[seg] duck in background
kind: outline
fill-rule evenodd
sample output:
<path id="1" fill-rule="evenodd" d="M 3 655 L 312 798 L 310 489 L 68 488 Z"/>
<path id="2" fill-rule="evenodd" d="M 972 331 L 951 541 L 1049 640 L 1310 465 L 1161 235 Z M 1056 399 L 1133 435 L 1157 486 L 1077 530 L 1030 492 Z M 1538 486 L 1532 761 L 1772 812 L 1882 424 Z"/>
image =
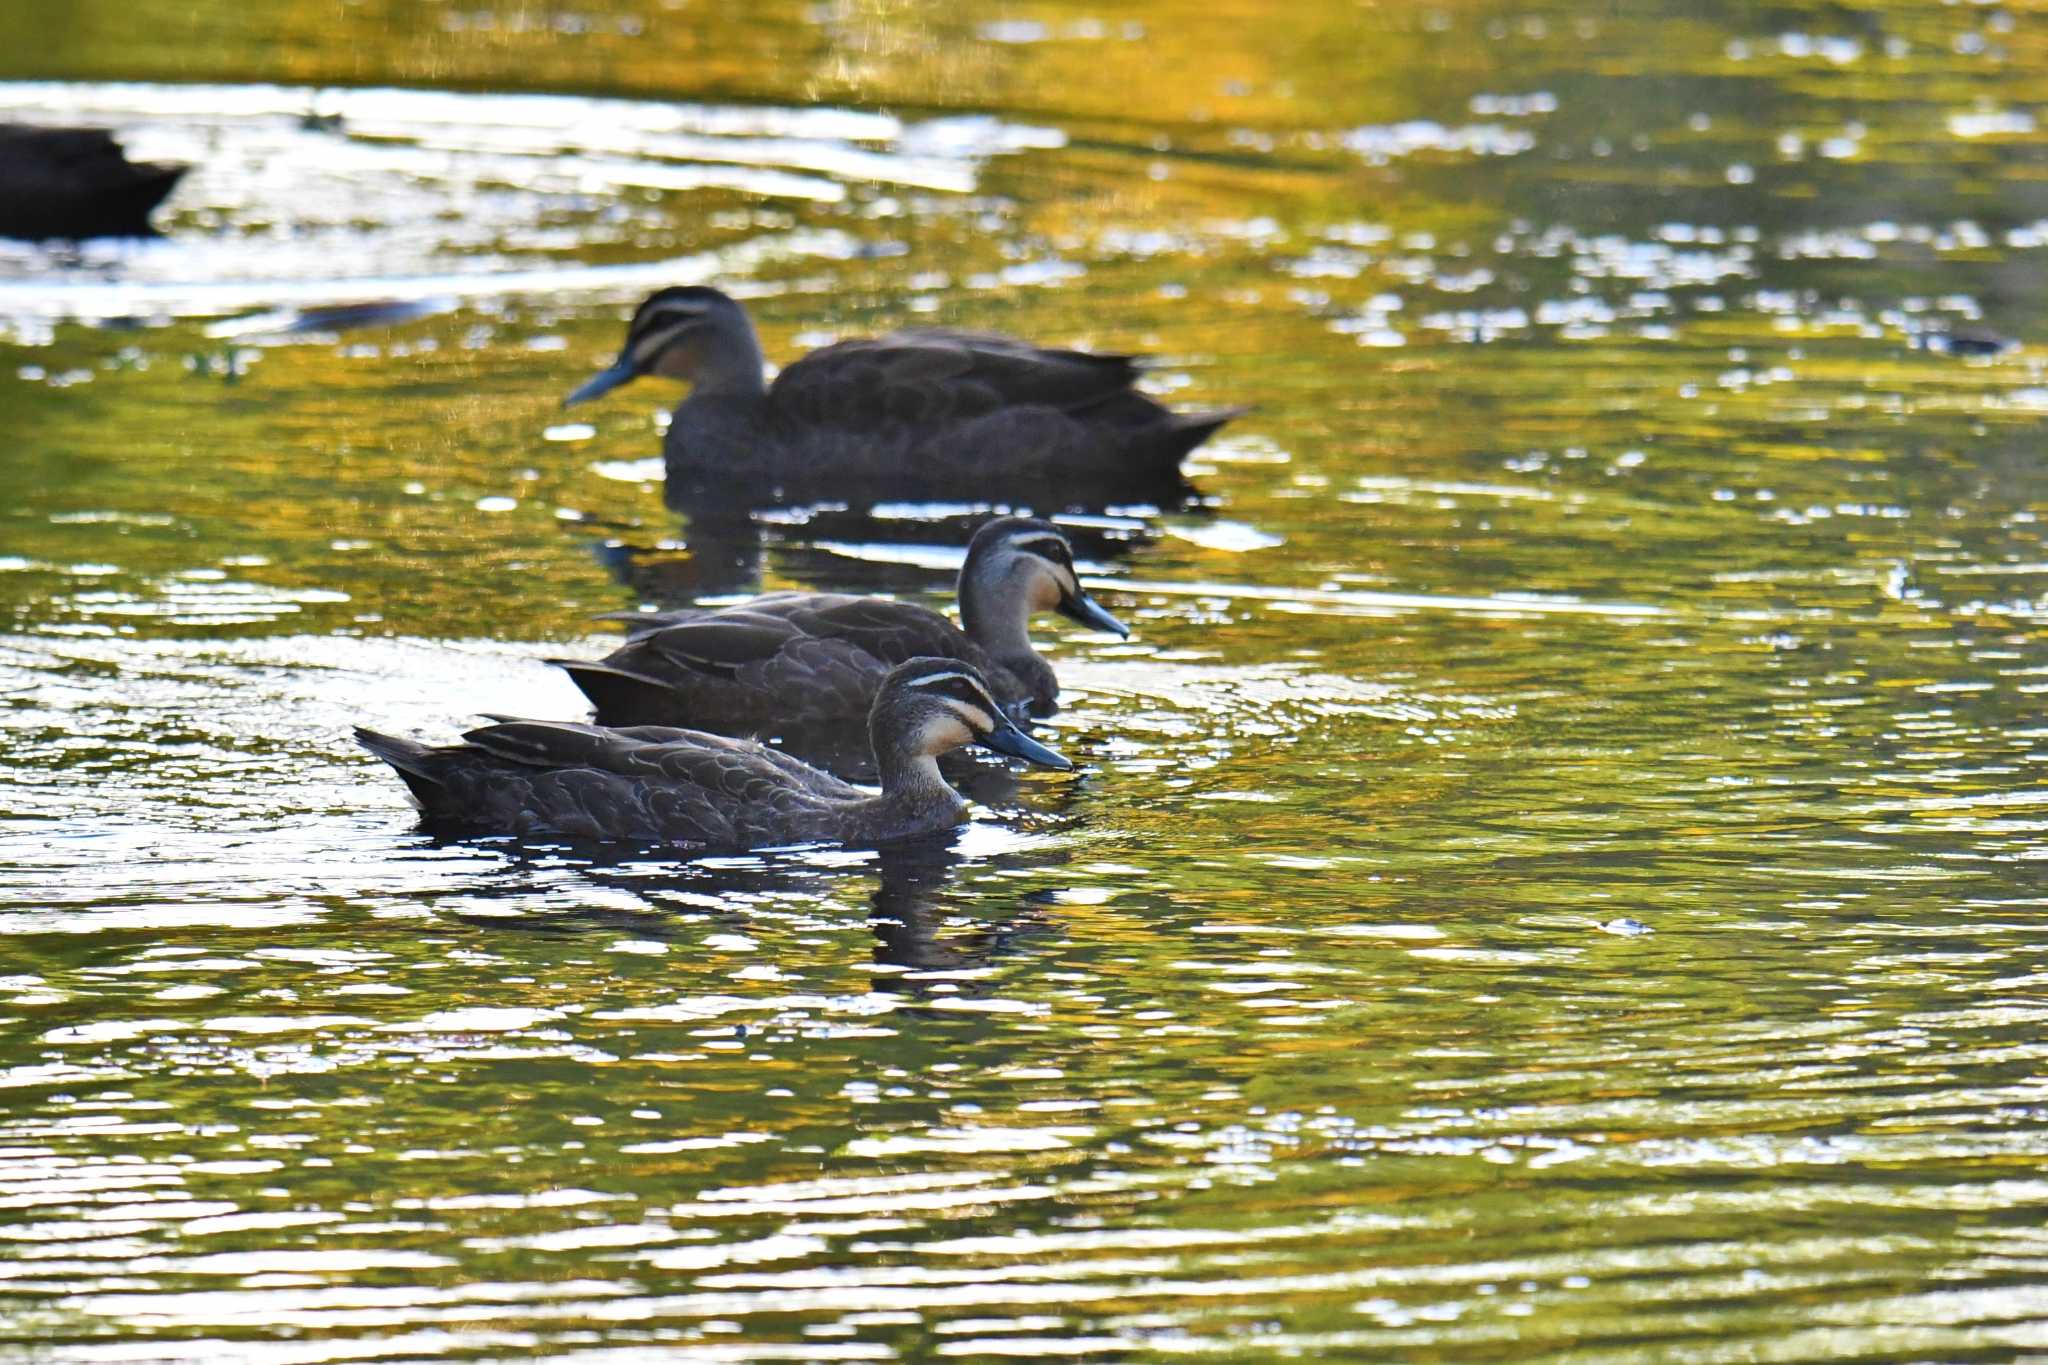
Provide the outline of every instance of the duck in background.
<path id="1" fill-rule="evenodd" d="M 882 790 L 872 793 L 758 743 L 694 731 L 659 727 L 609 728 L 555 721 L 506 720 L 469 732 L 460 744 L 432 747 L 358 727 L 356 741 L 397 770 L 428 822 L 475 832 L 597 840 L 663 841 L 700 848 L 739 849 L 822 842 L 871 845 L 929 833 L 963 822 L 967 805 L 940 774 L 937 758 L 972 743 L 1052 769 L 1071 770 L 1072 762 L 1026 735 L 1006 717 L 976 670 L 956 659 L 920 658 L 893 669 L 877 693 L 867 726 Z"/>
<path id="2" fill-rule="evenodd" d="M 1243 409 L 1176 414 L 1133 388 L 1140 368 L 1135 357 L 1041 347 L 1003 336 L 944 330 L 917 330 L 833 344 L 791 363 L 769 384 L 758 334 L 741 304 L 715 288 L 692 286 L 663 289 L 639 305 L 617 361 L 566 397 L 564 405 L 584 402 L 649 373 L 685 381 L 692 389 L 675 411 L 664 442 L 670 484 L 800 487 L 836 481 L 900 486 L 921 491 L 986 490 L 992 481 L 1065 492 L 1178 481 L 1180 460 Z"/>
<path id="3" fill-rule="evenodd" d="M 148 217 L 190 168 L 184 165 L 130 162 L 118 141 L 107 130 L 0 124 L 0 236 L 34 241 L 102 237 L 143 237 L 156 235 Z"/>

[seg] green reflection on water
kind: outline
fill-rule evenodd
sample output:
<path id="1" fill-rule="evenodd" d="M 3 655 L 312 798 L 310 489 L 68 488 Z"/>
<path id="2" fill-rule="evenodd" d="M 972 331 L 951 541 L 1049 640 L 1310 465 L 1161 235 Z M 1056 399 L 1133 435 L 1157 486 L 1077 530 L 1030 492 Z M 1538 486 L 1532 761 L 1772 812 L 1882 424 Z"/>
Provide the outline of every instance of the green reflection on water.
<path id="1" fill-rule="evenodd" d="M 837 197 L 741 186 L 577 196 L 450 170 L 408 182 L 437 210 L 394 223 L 367 197 L 344 277 L 405 249 L 433 270 L 636 265 L 724 251 L 779 360 L 840 334 L 934 321 L 1162 355 L 1154 381 L 1178 403 L 1256 407 L 1196 473 L 1205 504 L 1116 517 L 1090 554 L 1135 643 L 1053 633 L 1080 777 L 1028 777 L 936 854 L 620 864 L 414 835 L 398 792 L 342 740 L 354 720 L 443 735 L 478 711 L 575 712 L 544 656 L 603 647 L 592 613 L 758 581 L 945 594 L 899 541 L 944 541 L 909 512 L 732 529 L 668 509 L 646 472 L 661 393 L 628 391 L 568 430 L 556 400 L 614 347 L 636 286 L 471 292 L 429 317 L 318 336 L 224 337 L 210 315 L 106 328 L 18 323 L 4 358 L 0 591 L 0 1097 L 0 1323 L 19 1350 L 310 1360 L 726 1350 L 703 1358 L 1167 1358 L 1999 1358 L 2041 1345 L 2042 983 L 2035 859 L 2042 681 L 2038 356 L 1944 357 L 1913 343 L 1958 326 L 2027 335 L 2039 313 L 2039 37 L 2001 9 L 1916 3 L 1826 7 L 961 7 L 17 6 L 11 78 L 323 84 L 578 94 L 990 116 L 1063 135 L 948 163 L 971 190 L 862 177 L 841 153 L 910 158 L 914 135 L 820 137 Z M 247 203 L 174 200 L 170 266 L 229 277 L 269 239 Z M 66 285 L 151 265 L 7 260 L 8 277 Z M 394 140 L 342 128 L 333 148 L 368 155 Z"/>

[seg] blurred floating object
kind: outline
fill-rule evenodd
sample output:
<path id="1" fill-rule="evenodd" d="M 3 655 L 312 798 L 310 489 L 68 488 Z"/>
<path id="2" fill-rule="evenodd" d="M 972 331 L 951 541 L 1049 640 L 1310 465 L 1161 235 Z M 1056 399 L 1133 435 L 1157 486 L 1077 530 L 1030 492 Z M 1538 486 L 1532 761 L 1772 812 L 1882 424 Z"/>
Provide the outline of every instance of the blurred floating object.
<path id="1" fill-rule="evenodd" d="M 1231 553 L 1241 553 L 1277 547 L 1285 543 L 1284 538 L 1260 530 L 1246 523 L 1226 520 L 1219 520 L 1206 524 L 1169 524 L 1165 529 L 1169 536 L 1209 550 Z"/>
<path id="2" fill-rule="evenodd" d="M 1920 340 L 1923 348 L 1934 353 L 1968 357 L 1998 356 L 2019 349 L 2021 342 L 1986 328 L 1961 328 L 1942 333 L 1929 333 Z"/>
<path id="3" fill-rule="evenodd" d="M 456 298 L 443 296 L 406 299 L 391 299 L 274 310 L 225 320 L 206 327 L 206 336 L 213 338 L 336 332 L 366 326 L 393 323 L 453 310 L 458 304 Z"/>
<path id="4" fill-rule="evenodd" d="M 112 134 L 100 129 L 0 124 L 0 236 L 31 240 L 155 236 L 148 217 L 189 168 L 184 165 L 130 162 Z"/>
<path id="5" fill-rule="evenodd" d="M 1631 917 L 1621 917 L 1600 923 L 1596 926 L 1600 931 L 1618 936 L 1631 937 L 1650 935 L 1655 931 L 1648 925 Z"/>

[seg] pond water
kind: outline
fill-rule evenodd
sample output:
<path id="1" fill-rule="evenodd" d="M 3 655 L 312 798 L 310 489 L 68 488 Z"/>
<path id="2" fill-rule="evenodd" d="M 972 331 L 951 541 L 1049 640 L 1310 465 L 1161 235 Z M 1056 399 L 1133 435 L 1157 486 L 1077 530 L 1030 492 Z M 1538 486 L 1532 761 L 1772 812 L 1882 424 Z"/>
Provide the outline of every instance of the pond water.
<path id="1" fill-rule="evenodd" d="M 618 3 L 6 3 L 0 114 L 114 126 L 137 153 L 194 161 L 150 243 L 0 250 L 0 1347 L 10 1358 L 94 1361 L 1157 1359 L 1963 1360 L 2048 1351 L 2048 929 L 2037 835 L 2048 826 L 2048 557 L 2039 484 L 2048 352 L 2024 345 L 2048 301 L 2048 40 L 1999 3 L 1260 4 Z M 579 716 L 579 694 L 542 660 L 611 646 L 597 613 L 792 585 L 897 592 L 942 606 L 973 505 L 710 511 L 664 504 L 656 382 L 563 415 L 557 400 L 615 352 L 630 305 L 655 284 L 698 280 L 746 297 L 778 361 L 837 337 L 935 321 L 1159 357 L 1147 384 L 1176 405 L 1255 407 L 1189 465 L 1195 496 L 1069 514 L 1092 583 L 1134 639 L 1042 626 L 1071 703 L 1048 735 L 1081 769 L 992 782 L 970 826 L 931 847 L 679 859 L 433 839 L 348 726 L 448 737 L 481 712 Z"/>

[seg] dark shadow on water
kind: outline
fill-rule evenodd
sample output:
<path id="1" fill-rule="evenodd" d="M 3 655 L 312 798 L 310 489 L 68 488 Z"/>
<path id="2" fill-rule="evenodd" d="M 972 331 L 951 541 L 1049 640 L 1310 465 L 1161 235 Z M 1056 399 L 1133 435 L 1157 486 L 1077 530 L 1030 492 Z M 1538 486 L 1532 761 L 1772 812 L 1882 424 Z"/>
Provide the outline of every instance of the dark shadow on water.
<path id="1" fill-rule="evenodd" d="M 976 868 L 1013 873 L 1021 867 L 1054 867 L 1065 860 L 1064 850 L 1007 852 L 985 860 L 961 850 L 963 827 L 867 850 L 801 849 L 745 854 L 680 856 L 647 846 L 576 841 L 540 842 L 460 836 L 423 829 L 421 835 L 433 848 L 499 852 L 506 861 L 466 889 L 465 900 L 503 900 L 511 912 L 521 903 L 565 897 L 572 902 L 536 915 L 451 911 L 449 917 L 478 929 L 573 938 L 603 931 L 683 945 L 712 926 L 737 933 L 758 932 L 754 913 L 771 903 L 796 899 L 816 905 L 850 880 L 875 878 L 867 921 L 876 938 L 874 961 L 915 973 L 968 971 L 1013 954 L 1019 945 L 1053 931 L 1051 889 L 1000 896 L 1005 909 L 992 916 L 963 873 Z M 906 979 L 893 989 L 920 996 L 936 993 L 931 984 Z M 575 896 L 584 888 L 601 889 L 613 903 L 599 905 Z M 947 986 L 945 994 L 973 993 L 973 982 Z"/>
<path id="2" fill-rule="evenodd" d="M 1018 896 L 1006 914 L 996 917 L 979 916 L 968 926 L 947 933 L 949 893 L 957 889 L 961 860 L 951 841 L 906 843 L 884 851 L 877 866 L 881 877 L 872 899 L 870 925 L 876 936 L 875 961 L 919 972 L 954 972 L 981 968 L 1014 954 L 1025 942 L 1058 932 L 1050 916 L 1051 893 L 1037 890 Z M 924 994 L 924 983 L 905 981 L 903 992 Z M 962 983 L 962 989 L 972 993 L 972 983 Z"/>

